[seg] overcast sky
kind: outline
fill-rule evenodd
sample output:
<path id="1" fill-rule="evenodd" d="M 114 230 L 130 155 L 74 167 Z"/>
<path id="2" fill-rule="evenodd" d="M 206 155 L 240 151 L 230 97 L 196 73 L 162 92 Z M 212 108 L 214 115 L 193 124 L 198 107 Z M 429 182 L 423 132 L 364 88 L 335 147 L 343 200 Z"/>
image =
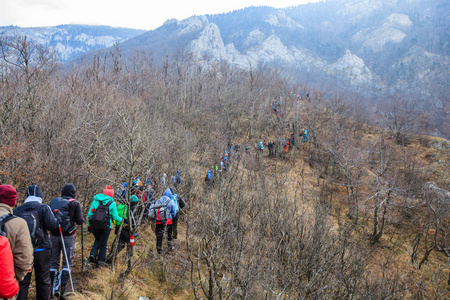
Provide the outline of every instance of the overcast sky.
<path id="1" fill-rule="evenodd" d="M 194 15 L 214 14 L 228 12 L 245 7 L 265 5 L 279 8 L 299 5 L 310 2 L 318 2 L 319 0 L 217 0 L 136 0 L 0 0 L 0 26 L 14 25 L 24 27 L 51 26 L 66 24 L 108 25 L 116 27 L 124 27 L 149 30 L 159 27 L 168 19 L 174 18 L 180 20 L 187 18 Z"/>

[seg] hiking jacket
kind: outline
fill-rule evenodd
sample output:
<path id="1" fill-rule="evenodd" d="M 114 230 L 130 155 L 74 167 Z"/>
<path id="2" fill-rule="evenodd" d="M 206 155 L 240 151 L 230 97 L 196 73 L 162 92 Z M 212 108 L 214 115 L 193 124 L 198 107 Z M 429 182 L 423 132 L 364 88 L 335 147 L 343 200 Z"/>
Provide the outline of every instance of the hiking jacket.
<path id="1" fill-rule="evenodd" d="M 27 224 L 25 220 L 19 217 L 12 219 L 5 223 L 5 229 L 8 239 L 10 243 L 14 261 L 14 269 L 16 278 L 18 282 L 22 281 L 25 276 L 31 268 L 33 261 L 33 247 Z M 0 202 L 0 216 L 7 214 L 13 214 L 13 209 L 8 205 Z"/>
<path id="2" fill-rule="evenodd" d="M 58 222 L 53 213 L 50 207 L 46 204 L 42 204 L 42 198 L 37 197 L 33 196 L 28 196 L 23 205 L 19 206 L 14 209 L 14 214 L 19 216 L 23 214 L 27 209 L 32 208 L 32 210 L 37 211 L 39 217 L 39 221 L 40 227 L 43 231 L 44 239 L 42 243 L 36 246 L 36 250 L 41 249 L 52 249 L 52 244 L 48 235 L 47 231 L 59 231 L 59 226 Z"/>
<path id="3" fill-rule="evenodd" d="M 88 226 L 90 226 L 89 224 L 89 220 L 93 215 L 93 211 L 95 211 L 101 203 L 105 206 L 109 201 L 113 200 L 111 204 L 109 206 L 109 212 L 110 220 L 112 219 L 119 222 L 120 223 L 122 222 L 122 218 L 119 215 L 117 210 L 117 206 L 113 198 L 102 193 L 103 194 L 98 194 L 94 196 L 94 200 L 89 210 L 88 215 Z M 110 222 L 110 227 L 108 228 L 111 228 L 111 224 Z"/>
<path id="4" fill-rule="evenodd" d="M 177 214 L 179 210 L 179 207 L 177 201 L 172 196 L 175 194 L 172 194 L 172 192 L 170 188 L 168 188 L 168 190 L 167 188 L 163 194 L 163 196 L 165 196 L 171 198 L 174 203 L 175 210 L 175 214 Z"/>
<path id="5" fill-rule="evenodd" d="M 169 220 L 168 220 L 166 225 L 170 225 L 172 224 L 172 220 L 175 216 L 176 215 L 175 204 L 172 198 L 169 197 L 170 201 L 168 202 L 167 207 L 169 211 Z M 164 196 L 164 195 L 159 199 L 156 202 L 150 206 L 150 210 L 159 205 L 167 201 L 167 196 Z"/>
<path id="6" fill-rule="evenodd" d="M 177 218 L 179 214 L 179 210 L 185 206 L 185 202 L 184 201 L 179 195 L 172 193 L 172 191 L 169 187 L 164 193 L 163 196 L 166 196 L 172 199 L 174 203 L 175 207 L 175 214 L 173 218 Z"/>
<path id="7" fill-rule="evenodd" d="M 129 223 L 129 221 L 124 219 L 127 219 L 128 214 L 127 213 L 128 209 L 128 205 L 121 203 L 120 202 L 117 208 L 118 214 L 122 219 L 123 221 L 125 220 L 126 222 L 124 226 L 127 226 Z M 130 203 L 131 212 L 134 213 L 138 200 L 137 196 L 133 195 L 130 197 L 131 205 Z M 120 227 L 120 224 L 123 222 L 119 222 L 115 220 L 113 220 L 113 222 L 116 227 Z M 134 220 L 133 219 L 132 223 L 135 224 Z"/>
<path id="8" fill-rule="evenodd" d="M 81 205 L 78 200 L 77 200 L 70 196 L 64 195 L 64 196 L 53 198 L 52 203 L 57 198 L 66 200 L 70 200 L 69 204 L 68 205 L 69 209 L 70 225 L 69 227 L 74 227 L 76 223 L 77 224 L 80 225 L 84 223 L 84 216 L 83 214 Z M 60 236 L 59 228 L 58 226 L 57 230 L 52 230 L 51 233 L 52 236 Z M 69 235 L 64 233 L 63 232 L 64 236 L 68 236 Z M 74 233 L 70 234 L 73 235 Z"/>

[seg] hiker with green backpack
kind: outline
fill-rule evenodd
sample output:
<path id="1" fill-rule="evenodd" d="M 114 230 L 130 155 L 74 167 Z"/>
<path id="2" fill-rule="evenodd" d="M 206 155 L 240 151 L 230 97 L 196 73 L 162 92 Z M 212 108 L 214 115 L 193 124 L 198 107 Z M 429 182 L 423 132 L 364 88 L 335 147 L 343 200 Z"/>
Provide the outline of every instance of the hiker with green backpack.
<path id="1" fill-rule="evenodd" d="M 129 224 L 130 224 L 129 220 L 127 219 L 128 211 L 128 205 L 120 201 L 117 208 L 118 214 L 121 217 L 123 221 L 121 222 L 113 220 L 115 227 L 115 234 L 117 235 L 121 224 L 124 223 L 119 238 L 119 240 L 116 252 L 114 253 L 114 248 L 113 250 L 111 246 L 111 251 L 114 255 L 109 254 L 109 258 L 107 259 L 107 263 L 111 263 L 114 256 L 118 254 L 126 245 L 130 244 L 130 238 L 131 236 Z M 135 224 L 134 212 L 137 204 L 139 200 L 136 195 L 130 195 L 130 203 L 131 201 L 130 207 L 131 223 Z"/>
<path id="2" fill-rule="evenodd" d="M 94 263 L 97 268 L 105 263 L 107 243 L 111 229 L 111 219 L 122 223 L 122 218 L 119 216 L 116 203 L 114 201 L 114 190 L 108 185 L 103 191 L 103 193 L 94 196 L 94 200 L 88 212 L 88 230 L 95 236 L 95 240 L 90 253 L 89 262 Z"/>

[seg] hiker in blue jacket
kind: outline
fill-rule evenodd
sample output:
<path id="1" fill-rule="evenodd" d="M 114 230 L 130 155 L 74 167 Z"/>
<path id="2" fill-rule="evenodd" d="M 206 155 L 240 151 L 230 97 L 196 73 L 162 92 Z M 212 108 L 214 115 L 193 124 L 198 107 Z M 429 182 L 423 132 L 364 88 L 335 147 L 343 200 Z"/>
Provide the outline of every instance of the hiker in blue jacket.
<path id="1" fill-rule="evenodd" d="M 153 204 L 152 204 L 149 210 L 149 216 L 155 219 L 156 246 L 158 254 L 162 254 L 162 242 L 165 232 L 167 232 L 167 243 L 168 251 L 172 251 L 172 221 L 176 213 L 176 209 L 174 201 L 169 197 L 163 196 L 158 200 Z M 162 222 L 159 220 L 157 214 L 155 214 L 155 210 L 162 205 L 165 205 L 169 213 L 168 219 L 166 221 Z"/>
<path id="2" fill-rule="evenodd" d="M 174 188 L 167 188 L 163 195 L 168 197 L 172 199 L 174 203 L 175 207 L 175 214 L 173 218 L 172 219 L 172 235 L 173 239 L 177 239 L 178 235 L 177 226 L 179 214 L 180 209 L 184 208 L 185 204 L 184 200 L 178 195 L 177 195 L 173 189 Z"/>
<path id="3" fill-rule="evenodd" d="M 176 174 L 176 186 L 177 186 L 182 183 L 181 182 L 180 172 L 178 169 L 176 172 L 177 176 Z"/>

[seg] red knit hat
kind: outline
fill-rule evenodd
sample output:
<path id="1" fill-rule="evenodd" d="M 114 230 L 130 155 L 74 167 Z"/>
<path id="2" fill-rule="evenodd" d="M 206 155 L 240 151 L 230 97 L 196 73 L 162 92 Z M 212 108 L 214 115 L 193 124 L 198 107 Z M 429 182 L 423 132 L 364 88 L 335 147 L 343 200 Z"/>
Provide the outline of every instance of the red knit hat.
<path id="1" fill-rule="evenodd" d="M 0 203 L 3 203 L 8 205 L 12 207 L 16 206 L 17 200 L 17 192 L 14 187 L 8 184 L 4 185 L 0 185 Z"/>
<path id="2" fill-rule="evenodd" d="M 110 188 L 112 187 L 109 184 L 106 188 L 106 189 L 103 190 L 103 194 L 108 195 L 106 196 L 114 197 L 114 190 Z"/>

